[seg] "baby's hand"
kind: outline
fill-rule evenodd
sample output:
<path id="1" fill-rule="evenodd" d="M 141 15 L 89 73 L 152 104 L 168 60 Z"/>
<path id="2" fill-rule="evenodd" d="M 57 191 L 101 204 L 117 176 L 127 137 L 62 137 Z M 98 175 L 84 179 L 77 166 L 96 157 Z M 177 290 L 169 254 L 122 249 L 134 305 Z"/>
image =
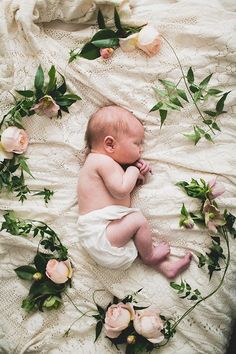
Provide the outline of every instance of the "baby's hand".
<path id="1" fill-rule="evenodd" d="M 149 171 L 152 175 L 152 169 L 148 163 L 142 159 L 140 159 L 135 162 L 135 166 L 139 169 L 141 175 L 142 174 L 144 177 Z"/>

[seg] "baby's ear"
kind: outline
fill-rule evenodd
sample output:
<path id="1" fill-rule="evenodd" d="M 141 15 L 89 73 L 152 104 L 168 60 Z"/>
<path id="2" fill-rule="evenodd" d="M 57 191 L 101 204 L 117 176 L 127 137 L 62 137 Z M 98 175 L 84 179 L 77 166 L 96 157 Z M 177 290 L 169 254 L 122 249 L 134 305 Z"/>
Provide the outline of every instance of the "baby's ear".
<path id="1" fill-rule="evenodd" d="M 114 151 L 116 142 L 114 137 L 110 136 L 106 136 L 104 139 L 104 148 L 106 152 L 111 153 Z"/>

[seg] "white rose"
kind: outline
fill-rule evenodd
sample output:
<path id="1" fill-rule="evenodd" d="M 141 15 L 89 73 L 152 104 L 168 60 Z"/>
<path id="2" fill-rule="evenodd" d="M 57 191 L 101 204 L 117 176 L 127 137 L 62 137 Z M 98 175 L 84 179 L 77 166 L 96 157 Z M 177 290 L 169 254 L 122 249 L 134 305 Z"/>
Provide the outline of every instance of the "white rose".
<path id="1" fill-rule="evenodd" d="M 141 311 L 136 311 L 135 317 L 133 323 L 136 332 L 144 337 L 149 341 L 154 344 L 159 343 L 164 340 L 164 336 L 161 331 L 163 328 L 163 323 L 159 315 L 156 311 L 146 310 L 139 310 Z"/>

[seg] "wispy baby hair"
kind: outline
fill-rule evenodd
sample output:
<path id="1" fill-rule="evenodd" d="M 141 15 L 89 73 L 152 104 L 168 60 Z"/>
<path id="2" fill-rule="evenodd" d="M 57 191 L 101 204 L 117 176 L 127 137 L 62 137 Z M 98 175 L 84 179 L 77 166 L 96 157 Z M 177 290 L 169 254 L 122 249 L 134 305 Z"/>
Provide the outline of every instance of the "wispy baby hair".
<path id="1" fill-rule="evenodd" d="M 103 141 L 106 136 L 110 135 L 116 137 L 121 133 L 126 133 L 130 128 L 129 120 L 136 118 L 131 112 L 121 107 L 114 105 L 105 106 L 97 110 L 91 117 L 88 123 L 85 135 L 85 140 L 86 146 L 89 150 Z"/>

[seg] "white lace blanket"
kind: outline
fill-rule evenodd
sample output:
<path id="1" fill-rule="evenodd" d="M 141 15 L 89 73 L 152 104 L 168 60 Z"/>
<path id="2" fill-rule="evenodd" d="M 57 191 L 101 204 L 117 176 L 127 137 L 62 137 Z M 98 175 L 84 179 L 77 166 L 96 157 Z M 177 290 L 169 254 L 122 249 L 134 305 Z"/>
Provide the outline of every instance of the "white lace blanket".
<path id="1" fill-rule="evenodd" d="M 218 284 L 221 275 L 215 273 L 210 284 L 205 270 L 198 268 L 196 252 L 205 252 L 211 242 L 205 232 L 180 230 L 178 226 L 179 212 L 183 201 L 189 208 L 194 208 L 194 202 L 175 186 L 176 181 L 202 177 L 208 180 L 215 176 L 226 186 L 226 192 L 220 199 L 220 206 L 236 214 L 235 116 L 235 64 L 236 44 L 235 39 L 236 7 L 234 1 L 176 0 L 139 0 L 129 1 L 41 0 L 2 0 L 0 6 L 0 95 L 1 113 L 7 113 L 13 101 L 7 90 L 30 88 L 39 62 L 46 70 L 53 64 L 66 78 L 70 91 L 81 96 L 82 100 L 72 106 L 69 114 L 58 120 L 35 116 L 25 119 L 25 126 L 32 140 L 27 154 L 30 167 L 35 179 L 29 178 L 27 182 L 32 189 L 51 188 L 56 192 L 46 208 L 41 198 L 30 197 L 23 205 L 18 201 L 1 196 L 0 208 L 4 210 L 13 209 L 22 217 L 45 221 L 58 233 L 68 248 L 76 269 L 69 295 L 81 310 L 93 309 L 92 293 L 97 289 L 105 289 L 104 293 L 98 292 L 96 298 L 98 303 L 103 306 L 107 305 L 113 294 L 120 297 L 144 287 L 140 298 L 157 306 L 163 314 L 178 318 L 191 303 L 187 300 L 179 299 L 164 277 L 136 260 L 130 269 L 125 272 L 106 270 L 98 267 L 78 248 L 76 225 L 77 216 L 76 195 L 76 186 L 79 167 L 83 160 L 83 137 L 86 123 L 91 113 L 99 107 L 109 103 L 120 105 L 133 111 L 144 122 L 146 133 L 144 158 L 153 164 L 154 174 L 134 195 L 133 205 L 141 207 L 158 239 L 170 242 L 174 256 L 180 256 L 190 249 L 194 255 L 191 266 L 183 275 L 184 279 L 206 294 Z M 196 147 L 181 134 L 190 131 L 197 120 L 197 113 L 190 103 L 182 112 L 171 113 L 161 131 L 158 113 L 148 113 L 155 102 L 152 86 L 158 83 L 159 78 L 178 82 L 181 72 L 173 54 L 164 40 L 160 53 L 151 59 L 138 50 L 126 55 L 118 48 L 109 61 L 79 59 L 68 65 L 69 50 L 80 46 L 96 32 L 95 22 L 98 5 L 111 19 L 114 6 L 121 5 L 121 18 L 131 24 L 139 24 L 144 21 L 153 21 L 160 33 L 168 39 L 176 50 L 185 70 L 192 66 L 199 81 L 213 72 L 212 85 L 225 91 L 232 90 L 225 103 L 225 108 L 228 112 L 220 118 L 222 130 L 212 144 L 203 139 Z M 84 317 L 74 324 L 68 338 L 62 336 L 79 314 L 65 296 L 64 306 L 60 310 L 28 315 L 20 308 L 22 298 L 28 294 L 28 283 L 17 278 L 13 269 L 31 261 L 37 246 L 37 240 L 12 236 L 2 232 L 0 256 L 1 293 L 0 310 L 1 315 L 0 352 L 13 354 L 32 353 L 50 354 L 89 353 L 115 353 L 119 351 L 102 335 L 94 345 L 95 323 L 91 318 Z M 198 353 L 221 354 L 226 350 L 236 306 L 236 251 L 235 242 L 231 241 L 231 265 L 224 284 L 218 294 L 199 306 L 178 328 L 176 335 L 167 346 L 160 350 L 160 354 L 194 354 Z"/>

